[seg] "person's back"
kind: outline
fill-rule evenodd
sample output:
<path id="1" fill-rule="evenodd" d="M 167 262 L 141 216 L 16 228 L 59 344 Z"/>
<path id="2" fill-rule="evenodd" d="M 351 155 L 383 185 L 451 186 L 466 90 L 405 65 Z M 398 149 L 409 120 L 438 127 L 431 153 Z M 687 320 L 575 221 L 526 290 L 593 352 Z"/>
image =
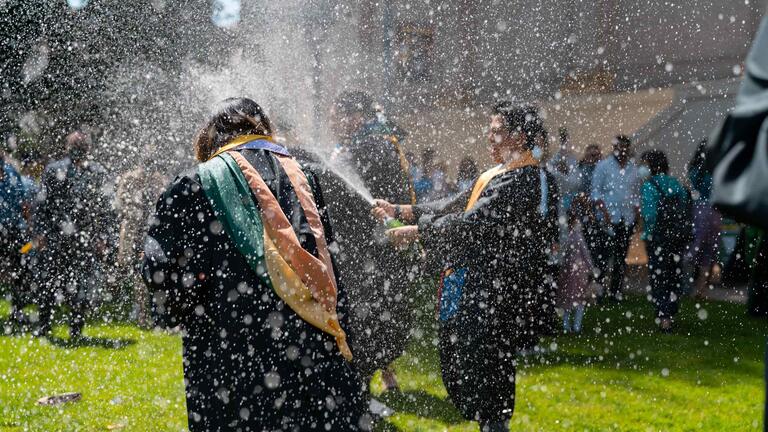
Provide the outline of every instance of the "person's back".
<path id="1" fill-rule="evenodd" d="M 641 214 L 644 224 L 643 238 L 645 242 L 648 256 L 648 272 L 651 297 L 656 309 L 660 329 L 665 332 L 671 331 L 674 317 L 678 311 L 683 282 L 682 257 L 692 238 L 692 204 L 689 192 L 677 179 L 669 174 L 669 164 L 666 156 L 661 150 L 650 150 L 642 155 L 643 167 L 650 175 L 642 185 L 641 193 L 642 201 Z"/>
<path id="2" fill-rule="evenodd" d="M 255 139 L 217 157 L 197 157 L 209 161 L 177 178 L 158 201 L 154 223 L 149 230 L 145 248 L 144 277 L 149 286 L 161 294 L 163 308 L 184 331 L 183 338 L 189 429 L 195 431 L 232 430 L 355 430 L 366 424 L 360 380 L 348 361 L 349 353 L 344 337 L 349 325 L 344 285 L 334 283 L 332 265 L 323 265 L 334 237 L 319 184 L 313 173 L 303 172 L 292 158 L 278 158 L 271 150 L 244 148 Z M 307 279 L 301 263 L 312 263 L 313 274 L 331 277 Z M 331 314 L 325 300 L 332 301 L 334 310 Z M 313 319 L 324 314 L 330 321 Z M 297 244 L 286 248 L 286 241 Z M 234 99 L 229 104 L 248 100 Z"/>
<path id="3" fill-rule="evenodd" d="M 658 174 L 649 178 L 643 183 L 641 192 L 642 198 L 642 211 L 644 226 L 644 238 L 662 242 L 678 251 L 682 251 L 690 240 L 692 225 L 691 202 L 688 191 L 677 178 L 668 174 Z"/>
<path id="4" fill-rule="evenodd" d="M 89 302 L 94 298 L 100 282 L 101 266 L 114 239 L 114 218 L 108 196 L 104 192 L 105 171 L 102 166 L 90 159 L 88 155 L 91 143 L 88 135 L 81 132 L 73 132 L 67 136 L 67 156 L 48 165 L 42 176 L 42 198 L 34 209 L 33 224 L 34 235 L 41 241 L 38 263 L 41 269 L 37 276 L 41 287 L 40 302 L 40 334 L 46 335 L 50 330 L 52 316 L 61 295 L 71 307 L 70 332 L 72 337 L 79 338 L 85 319 Z"/>

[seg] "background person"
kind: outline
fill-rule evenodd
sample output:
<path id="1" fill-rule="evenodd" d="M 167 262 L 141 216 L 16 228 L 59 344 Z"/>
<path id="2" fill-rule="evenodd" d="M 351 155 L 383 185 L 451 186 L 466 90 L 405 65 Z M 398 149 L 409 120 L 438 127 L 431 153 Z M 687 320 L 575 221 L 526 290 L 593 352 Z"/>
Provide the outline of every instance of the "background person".
<path id="1" fill-rule="evenodd" d="M 582 195 L 574 200 L 568 211 L 568 235 L 562 246 L 562 260 L 557 281 L 557 306 L 563 310 L 563 333 L 580 333 L 582 329 L 582 324 L 586 306 L 591 297 L 590 286 L 594 273 L 592 259 L 583 234 L 582 221 L 585 217 L 590 202 Z"/>
<path id="2" fill-rule="evenodd" d="M 145 245 L 143 273 L 151 290 L 162 292 L 171 318 L 181 325 L 189 428 L 193 431 L 230 430 L 357 430 L 366 425 L 361 380 L 349 361 L 353 356 L 346 341 L 349 317 L 343 284 L 337 282 L 329 245 L 333 243 L 333 233 L 319 182 L 313 173 L 304 171 L 272 138 L 272 124 L 259 105 L 246 97 L 223 100 L 196 135 L 195 150 L 200 166 L 176 178 L 159 199 Z"/>
<path id="3" fill-rule="evenodd" d="M 592 178 L 591 198 L 595 204 L 598 216 L 602 224 L 601 239 L 595 243 L 599 245 L 596 263 L 601 271 L 601 283 L 604 288 L 603 298 L 618 300 L 622 299 L 622 290 L 626 268 L 626 258 L 639 211 L 639 180 L 636 165 L 632 159 L 631 140 L 623 135 L 618 135 L 613 141 L 613 152 L 604 159 L 597 163 Z"/>
<path id="4" fill-rule="evenodd" d="M 119 220 L 119 229 L 117 263 L 121 273 L 120 284 L 127 284 L 132 292 L 131 301 L 134 307 L 133 313 L 140 327 L 148 327 L 153 323 L 151 318 L 149 293 L 143 281 L 139 270 L 144 239 L 146 235 L 147 222 L 152 212 L 152 204 L 162 192 L 167 183 L 167 179 L 156 170 L 148 169 L 144 166 L 138 166 L 123 173 L 117 181 L 117 191 L 115 199 L 115 207 Z"/>
<path id="5" fill-rule="evenodd" d="M 11 306 L 10 316 L 14 324 L 21 326 L 24 322 L 23 307 L 30 302 L 30 287 L 25 286 L 25 277 L 26 271 L 23 264 L 23 255 L 20 251 L 25 244 L 29 241 L 27 213 L 34 198 L 34 189 L 7 159 L 5 153 L 0 148 L 0 281 L 8 287 Z"/>
<path id="6" fill-rule="evenodd" d="M 691 199 L 688 190 L 674 177 L 669 174 L 669 165 L 665 153 L 659 150 L 652 150 L 643 154 L 641 158 L 643 165 L 649 172 L 649 176 L 643 183 L 641 193 L 642 198 L 643 240 L 645 240 L 648 259 L 648 275 L 651 288 L 651 296 L 655 307 L 660 329 L 666 333 L 672 330 L 673 320 L 679 309 L 679 298 L 682 294 L 684 275 L 682 266 L 684 257 L 692 235 Z"/>
<path id="7" fill-rule="evenodd" d="M 693 295 L 698 298 L 704 297 L 712 275 L 713 267 L 717 263 L 722 217 L 718 211 L 711 205 L 712 176 L 705 166 L 705 156 L 707 139 L 701 141 L 687 167 L 687 176 L 693 190 L 694 204 L 693 210 L 694 220 L 694 239 L 691 250 L 693 264 L 695 268 L 695 278 Z"/>
<path id="8" fill-rule="evenodd" d="M 479 174 L 479 172 L 476 162 L 470 157 L 464 157 L 460 162 L 458 168 L 456 186 L 460 194 L 470 189 L 473 185 Z"/>
<path id="9" fill-rule="evenodd" d="M 378 218 L 395 217 L 418 224 L 387 231 L 390 239 L 396 246 L 408 245 L 418 239 L 423 246 L 433 268 L 443 270 L 444 281 L 438 302 L 440 319 L 439 340 L 440 358 L 443 380 L 452 402 L 466 419 L 479 420 L 482 431 L 506 431 L 515 406 L 515 361 L 520 342 L 539 331 L 546 262 L 543 214 L 539 213 L 541 184 L 539 162 L 534 158 L 531 150 L 542 128 L 542 121 L 535 109 L 503 102 L 495 106 L 490 118 L 489 146 L 492 160 L 499 165 L 482 174 L 471 190 L 444 201 L 413 206 L 396 206 L 381 200 L 373 212 Z"/>
<path id="10" fill-rule="evenodd" d="M 588 200 L 591 195 L 593 174 L 597 163 L 601 160 L 602 156 L 599 146 L 596 144 L 589 144 L 585 149 L 582 158 L 577 165 L 575 169 L 576 176 L 580 183 L 577 196 L 583 196 Z M 585 213 L 582 223 L 582 231 L 591 254 L 592 262 L 597 263 L 600 258 L 598 255 L 602 252 L 603 245 L 600 242 L 604 241 L 605 236 L 604 231 L 595 211 L 594 206 L 590 206 L 584 209 Z"/>
<path id="11" fill-rule="evenodd" d="M 42 188 L 44 199 L 38 203 L 34 215 L 34 231 L 40 246 L 38 262 L 40 270 L 37 274 L 40 293 L 40 320 L 39 335 L 46 335 L 50 332 L 54 313 L 62 304 L 69 307 L 70 338 L 75 339 L 81 338 L 86 313 L 102 287 L 101 268 L 115 240 L 114 225 L 114 215 L 111 209 L 110 197 L 105 194 L 106 173 L 103 167 L 92 159 L 89 154 L 92 144 L 90 135 L 77 130 L 66 137 L 66 157 L 53 162 L 46 167 L 42 177 Z"/>
<path id="12" fill-rule="evenodd" d="M 324 177 L 328 183 L 327 199 L 329 211 L 334 215 L 337 244 L 339 248 L 338 263 L 342 282 L 349 291 L 352 333 L 351 345 L 356 354 L 354 362 L 367 380 L 379 369 L 383 369 L 383 380 L 387 389 L 396 389 L 398 385 L 391 363 L 403 354 L 408 343 L 415 317 L 414 292 L 415 286 L 414 279 L 419 273 L 416 259 L 402 254 L 386 245 L 381 236 L 382 226 L 370 216 L 370 203 L 364 203 L 357 194 L 349 194 L 349 187 L 336 181 L 332 174 Z M 372 99 L 368 94 L 358 91 L 349 91 L 341 94 L 334 103 L 331 115 L 332 127 L 338 137 L 341 150 L 333 163 L 350 171 L 362 181 L 359 187 L 368 191 L 374 196 L 398 202 L 416 202 L 410 175 L 410 167 L 401 146 L 406 133 L 389 120 L 382 122 L 382 115 L 378 115 Z"/>

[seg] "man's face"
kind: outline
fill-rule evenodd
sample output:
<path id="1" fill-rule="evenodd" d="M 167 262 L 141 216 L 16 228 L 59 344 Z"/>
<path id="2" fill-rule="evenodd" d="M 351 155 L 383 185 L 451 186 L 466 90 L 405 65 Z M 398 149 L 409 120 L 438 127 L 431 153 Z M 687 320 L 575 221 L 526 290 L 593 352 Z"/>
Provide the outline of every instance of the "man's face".
<path id="1" fill-rule="evenodd" d="M 520 132 L 510 132 L 507 127 L 501 115 L 492 115 L 490 121 L 490 125 L 488 133 L 490 156 L 495 163 L 505 163 L 508 156 L 507 152 L 516 151 L 522 151 L 523 145 L 525 138 Z"/>
<path id="2" fill-rule="evenodd" d="M 491 115 L 488 137 L 490 154 L 493 161 L 497 163 L 503 163 L 503 159 L 501 154 L 501 150 L 504 146 L 505 142 L 511 137 L 505 125 L 501 115 Z"/>

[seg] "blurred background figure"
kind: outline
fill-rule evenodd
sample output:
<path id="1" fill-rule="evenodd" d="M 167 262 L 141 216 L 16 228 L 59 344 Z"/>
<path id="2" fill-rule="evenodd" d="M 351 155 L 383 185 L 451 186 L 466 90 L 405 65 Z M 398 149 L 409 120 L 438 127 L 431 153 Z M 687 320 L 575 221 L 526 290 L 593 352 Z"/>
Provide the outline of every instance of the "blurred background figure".
<path id="1" fill-rule="evenodd" d="M 631 140 L 626 136 L 618 135 L 614 140 L 612 154 L 597 163 L 594 170 L 591 189 L 591 199 L 594 201 L 599 219 L 602 225 L 601 236 L 595 243 L 598 247 L 596 264 L 601 270 L 602 299 L 620 300 L 622 296 L 627 254 L 639 211 L 639 179 L 636 165 L 632 158 Z"/>
<path id="2" fill-rule="evenodd" d="M 557 299 L 557 306 L 563 310 L 563 333 L 580 333 L 582 329 L 582 324 L 586 306 L 591 297 L 590 288 L 594 273 L 592 259 L 583 234 L 582 221 L 586 219 L 590 201 L 584 196 L 578 196 L 568 210 L 568 235 L 562 246 L 562 258 L 557 283 L 558 292 Z"/>
<path id="3" fill-rule="evenodd" d="M 432 175 L 434 167 L 434 160 L 435 152 L 431 149 L 425 149 L 422 153 L 420 162 L 418 165 L 417 172 L 418 176 L 414 178 L 414 189 L 417 202 L 426 202 L 430 201 L 435 189 L 434 179 Z"/>
<path id="4" fill-rule="evenodd" d="M 460 162 L 458 168 L 456 182 L 456 187 L 459 193 L 465 192 L 471 188 L 479 175 L 479 171 L 476 162 L 470 157 L 464 157 Z"/>
<path id="5" fill-rule="evenodd" d="M 119 220 L 119 227 L 117 260 L 120 276 L 117 282 L 118 289 L 127 288 L 132 294 L 129 303 L 133 305 L 132 316 L 141 327 L 147 327 L 153 324 L 148 310 L 150 306 L 149 293 L 143 281 L 139 269 L 142 261 L 143 245 L 148 225 L 147 222 L 153 209 L 153 203 L 162 192 L 168 182 L 167 178 L 154 168 L 143 164 L 123 173 L 118 179 L 114 206 Z"/>
<path id="6" fill-rule="evenodd" d="M 577 165 L 575 169 L 576 175 L 580 182 L 578 195 L 584 197 L 589 203 L 592 187 L 592 179 L 596 165 L 601 160 L 602 156 L 599 146 L 593 143 L 588 145 L 585 149 L 582 158 Z M 585 240 L 590 251 L 593 263 L 597 263 L 603 247 L 599 242 L 603 240 L 603 230 L 601 224 L 596 215 L 594 206 L 587 206 L 584 210 L 585 214 L 582 220 L 582 230 Z"/>
<path id="7" fill-rule="evenodd" d="M 28 273 L 25 268 L 24 254 L 30 252 L 29 247 L 24 247 L 30 240 L 28 231 L 29 213 L 36 191 L 34 182 L 24 176 L 13 166 L 4 149 L 0 148 L 0 282 L 8 287 L 8 295 L 11 305 L 11 317 L 13 324 L 21 327 L 25 322 L 25 317 L 22 311 L 23 307 L 32 302 L 29 280 L 25 277 Z"/>
<path id="8" fill-rule="evenodd" d="M 88 307 L 96 297 L 97 291 L 103 289 L 101 269 L 115 241 L 114 218 L 109 199 L 105 192 L 106 174 L 102 166 L 90 158 L 89 153 L 92 143 L 89 135 L 77 130 L 66 137 L 66 157 L 48 165 L 43 173 L 42 184 L 44 198 L 37 206 L 34 216 L 34 229 L 40 248 L 38 283 L 40 287 L 40 320 L 39 335 L 47 335 L 51 330 L 54 312 L 61 306 L 67 306 L 69 310 L 70 337 L 75 340 L 81 337 Z"/>
<path id="9" fill-rule="evenodd" d="M 679 309 L 679 299 L 683 292 L 684 275 L 683 268 L 684 256 L 692 238 L 692 202 L 690 194 L 677 178 L 669 175 L 669 164 L 665 153 L 659 150 L 651 150 L 642 155 L 641 175 L 645 179 L 641 190 L 642 204 L 641 211 L 644 229 L 642 237 L 646 244 L 648 259 L 648 274 L 652 300 L 655 306 L 660 329 L 664 332 L 672 331 L 673 320 Z"/>
<path id="10" fill-rule="evenodd" d="M 399 388 L 394 371 L 389 365 L 404 352 L 409 340 L 415 312 L 414 298 L 415 280 L 419 273 L 415 257 L 405 256 L 387 245 L 374 233 L 381 232 L 381 226 L 369 215 L 370 205 L 354 193 L 350 194 L 349 186 L 341 184 L 328 173 L 320 175 L 326 188 L 326 200 L 334 221 L 334 228 L 339 248 L 338 261 L 339 277 L 348 290 L 350 304 L 351 346 L 356 355 L 354 361 L 366 379 L 370 378 L 376 370 L 383 369 L 382 376 L 387 389 Z M 367 190 L 374 196 L 397 202 L 415 203 L 416 196 L 411 178 L 411 168 L 401 145 L 406 133 L 374 106 L 373 98 L 360 90 L 341 93 L 333 105 L 331 115 L 332 127 L 339 141 L 332 162 L 350 170 L 363 182 L 356 186 Z M 427 174 L 422 166 L 422 178 Z"/>
<path id="11" fill-rule="evenodd" d="M 691 186 L 694 203 L 693 213 L 694 217 L 694 239 L 691 250 L 692 263 L 695 269 L 693 295 L 697 298 L 705 297 L 718 256 L 718 250 L 722 220 L 722 216 L 713 206 L 711 202 L 712 182 L 712 176 L 705 166 L 705 160 L 707 140 L 703 139 L 700 143 L 687 166 L 687 176 Z"/>

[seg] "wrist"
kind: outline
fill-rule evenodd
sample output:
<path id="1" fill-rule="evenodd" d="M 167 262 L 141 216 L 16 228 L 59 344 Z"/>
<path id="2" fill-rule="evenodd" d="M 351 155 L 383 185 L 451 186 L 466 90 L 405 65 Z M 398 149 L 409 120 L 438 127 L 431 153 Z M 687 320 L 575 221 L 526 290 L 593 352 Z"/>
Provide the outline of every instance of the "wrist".
<path id="1" fill-rule="evenodd" d="M 401 220 L 402 214 L 402 210 L 400 205 L 395 205 L 393 206 L 394 210 L 394 214 L 393 217 L 398 220 Z"/>

